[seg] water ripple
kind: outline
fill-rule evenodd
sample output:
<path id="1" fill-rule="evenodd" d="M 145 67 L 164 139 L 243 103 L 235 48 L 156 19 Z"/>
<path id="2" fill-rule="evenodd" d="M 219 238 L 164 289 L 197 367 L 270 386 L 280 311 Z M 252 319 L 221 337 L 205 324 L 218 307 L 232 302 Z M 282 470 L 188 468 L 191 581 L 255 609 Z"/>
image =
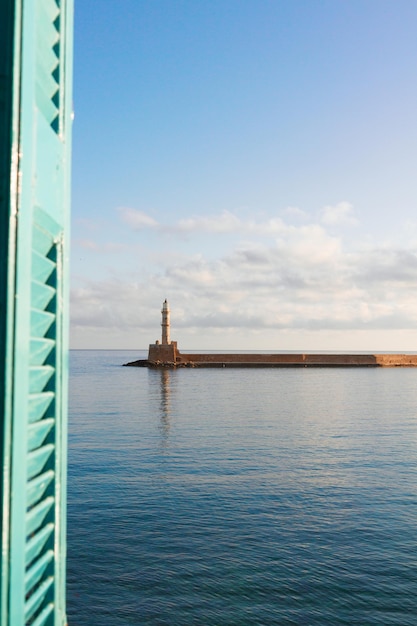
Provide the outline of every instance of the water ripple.
<path id="1" fill-rule="evenodd" d="M 416 524 L 417 372 L 410 370 L 183 370 L 162 372 L 118 367 L 132 355 L 113 352 L 74 352 L 72 356 L 69 466 L 68 543 L 68 622 L 73 626 L 114 626 L 131 624 L 185 626 L 305 625 L 310 626 L 415 626 L 417 613 Z"/>

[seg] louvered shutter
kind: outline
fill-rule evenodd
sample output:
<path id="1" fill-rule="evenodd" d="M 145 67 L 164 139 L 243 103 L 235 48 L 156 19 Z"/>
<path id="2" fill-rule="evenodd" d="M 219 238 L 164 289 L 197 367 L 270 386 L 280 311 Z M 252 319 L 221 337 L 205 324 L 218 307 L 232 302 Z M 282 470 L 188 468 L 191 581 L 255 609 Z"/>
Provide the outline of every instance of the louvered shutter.
<path id="1" fill-rule="evenodd" d="M 10 72 L 5 65 L 5 111 L 8 115 L 9 133 L 5 127 L 0 135 L 1 146 L 8 149 L 11 158 L 2 160 L 2 174 L 9 172 L 10 190 L 0 200 L 4 232 L 3 241 L 8 261 L 0 270 L 2 317 L 0 344 L 5 364 L 0 385 L 4 393 L 2 443 L 3 488 L 2 497 L 2 567 L 1 624 L 7 626 L 65 625 L 65 550 L 67 355 L 67 268 L 70 152 L 72 0 L 5 0 L 0 16 L 5 18 L 9 29 L 2 45 L 7 46 Z"/>

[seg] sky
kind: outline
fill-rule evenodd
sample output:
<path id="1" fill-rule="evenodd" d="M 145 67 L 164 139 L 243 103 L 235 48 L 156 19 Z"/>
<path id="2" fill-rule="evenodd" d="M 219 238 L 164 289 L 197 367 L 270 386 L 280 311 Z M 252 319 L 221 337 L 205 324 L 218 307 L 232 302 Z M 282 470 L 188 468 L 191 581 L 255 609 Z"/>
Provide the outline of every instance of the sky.
<path id="1" fill-rule="evenodd" d="M 74 44 L 71 294 L 71 344 L 72 348 L 143 349 L 160 337 L 161 305 L 166 297 L 171 307 L 171 337 L 181 350 L 296 350 L 417 351 L 417 3 L 413 0 L 89 0 L 76 2 Z"/>

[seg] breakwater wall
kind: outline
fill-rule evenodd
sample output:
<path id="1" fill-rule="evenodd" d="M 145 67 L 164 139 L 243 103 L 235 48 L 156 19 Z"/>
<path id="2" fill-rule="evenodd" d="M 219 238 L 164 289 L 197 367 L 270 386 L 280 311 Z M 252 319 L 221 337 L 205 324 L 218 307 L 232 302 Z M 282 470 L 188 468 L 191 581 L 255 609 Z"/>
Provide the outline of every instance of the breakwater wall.
<path id="1" fill-rule="evenodd" d="M 367 367 L 390 366 L 417 367 L 417 355 L 393 354 L 260 354 L 231 354 L 227 353 L 221 354 L 200 354 L 177 354 L 177 364 L 192 364 L 197 367 L 246 367 L 263 367 L 295 367 Z"/>
<path id="2" fill-rule="evenodd" d="M 170 353 L 168 358 L 164 351 L 150 353 L 147 360 L 140 360 L 129 363 L 125 365 L 140 367 L 417 367 L 417 354 L 300 354 L 273 354 L 251 353 L 244 354 L 236 353 L 181 353 L 175 348 L 175 354 Z"/>

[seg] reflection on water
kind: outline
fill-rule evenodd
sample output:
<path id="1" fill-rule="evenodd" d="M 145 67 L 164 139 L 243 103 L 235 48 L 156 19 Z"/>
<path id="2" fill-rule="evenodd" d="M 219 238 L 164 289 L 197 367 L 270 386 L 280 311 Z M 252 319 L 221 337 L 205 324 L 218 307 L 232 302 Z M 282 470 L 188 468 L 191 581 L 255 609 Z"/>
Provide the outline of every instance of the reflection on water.
<path id="1" fill-rule="evenodd" d="M 154 371 L 155 374 L 160 376 L 160 400 L 159 404 L 160 410 L 160 430 L 162 434 L 162 440 L 161 442 L 163 446 L 167 446 L 170 429 L 171 398 L 171 386 L 173 371 L 166 369 Z"/>
<path id="2" fill-rule="evenodd" d="M 149 395 L 149 399 L 153 409 L 153 413 L 160 438 L 160 444 L 164 449 L 168 445 L 171 428 L 174 387 L 174 377 L 176 373 L 173 369 L 148 369 Z M 142 417 L 140 414 L 139 419 Z"/>

